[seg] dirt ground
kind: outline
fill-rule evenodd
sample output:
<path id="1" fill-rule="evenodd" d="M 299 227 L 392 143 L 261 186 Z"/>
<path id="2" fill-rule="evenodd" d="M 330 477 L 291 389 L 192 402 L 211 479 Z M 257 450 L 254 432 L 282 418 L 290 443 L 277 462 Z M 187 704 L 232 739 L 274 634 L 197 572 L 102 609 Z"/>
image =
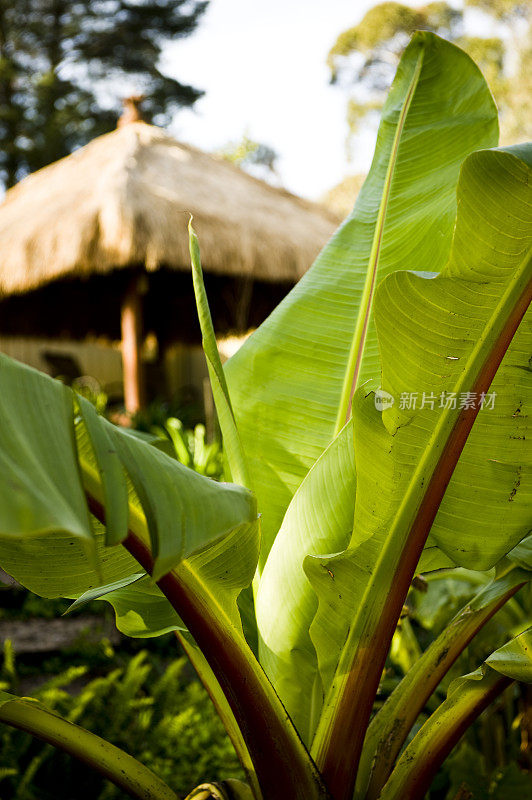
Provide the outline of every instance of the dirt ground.
<path id="1" fill-rule="evenodd" d="M 4 641 L 10 639 L 17 654 L 34 653 L 44 653 L 62 650 L 82 640 L 87 643 L 98 643 L 104 636 L 113 644 L 117 644 L 120 640 L 120 635 L 112 623 L 90 615 L 82 615 L 73 619 L 61 618 L 49 620 L 33 619 L 22 621 L 0 621 L 0 652 Z"/>

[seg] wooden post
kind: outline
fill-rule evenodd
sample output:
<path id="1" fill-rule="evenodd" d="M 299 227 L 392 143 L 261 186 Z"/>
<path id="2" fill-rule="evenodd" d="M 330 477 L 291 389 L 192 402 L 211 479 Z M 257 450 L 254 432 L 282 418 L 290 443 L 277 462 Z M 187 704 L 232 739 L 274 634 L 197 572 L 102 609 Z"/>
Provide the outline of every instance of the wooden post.
<path id="1" fill-rule="evenodd" d="M 141 354 L 142 330 L 142 308 L 141 275 L 136 275 L 131 280 L 123 300 L 121 311 L 122 359 L 125 409 L 128 414 L 132 415 L 136 413 L 144 406 L 144 384 L 142 372 Z"/>
<path id="2" fill-rule="evenodd" d="M 247 275 L 237 279 L 237 299 L 235 311 L 235 322 L 238 333 L 243 333 L 249 331 L 249 313 L 254 285 L 254 279 L 252 275 Z"/>

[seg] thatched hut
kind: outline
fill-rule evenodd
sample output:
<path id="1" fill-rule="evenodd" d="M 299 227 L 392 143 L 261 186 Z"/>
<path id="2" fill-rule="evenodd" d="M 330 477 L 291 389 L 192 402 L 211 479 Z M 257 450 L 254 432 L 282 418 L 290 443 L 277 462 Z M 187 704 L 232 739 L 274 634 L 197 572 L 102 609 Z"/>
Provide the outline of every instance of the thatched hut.
<path id="1" fill-rule="evenodd" d="M 177 141 L 158 128 L 137 120 L 95 140 L 73 154 L 33 174 L 8 191 L 0 208 L 0 331 L 4 334 L 84 338 L 88 333 L 122 340 L 126 406 L 131 412 L 140 406 L 142 395 L 139 355 L 142 331 L 154 331 L 162 348 L 175 340 L 192 341 L 198 338 L 190 275 L 187 228 L 190 213 L 199 236 L 207 287 L 218 332 L 240 332 L 259 323 L 310 265 L 338 222 L 327 210 L 256 179 L 231 164 Z"/>

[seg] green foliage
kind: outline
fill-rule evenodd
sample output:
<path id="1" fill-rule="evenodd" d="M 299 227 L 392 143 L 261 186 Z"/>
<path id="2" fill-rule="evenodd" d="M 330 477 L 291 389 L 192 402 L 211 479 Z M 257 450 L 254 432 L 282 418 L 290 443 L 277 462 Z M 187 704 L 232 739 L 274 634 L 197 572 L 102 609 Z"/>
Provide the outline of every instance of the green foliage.
<path id="1" fill-rule="evenodd" d="M 372 7 L 365 15 L 360 23 L 340 34 L 328 55 L 328 64 L 331 70 L 333 81 L 337 77 L 335 66 L 337 57 L 347 56 L 356 51 L 375 56 L 375 50 L 386 45 L 398 36 L 411 37 L 416 30 L 429 30 L 442 33 L 449 33 L 461 18 L 460 12 L 443 2 L 433 2 L 415 9 L 397 2 L 385 2 Z"/>
<path id="2" fill-rule="evenodd" d="M 2 588 L 2 593 L 0 597 L 3 602 L 0 611 L 0 620 L 8 619 L 13 620 L 25 620 L 36 617 L 44 619 L 51 619 L 61 615 L 68 610 L 69 602 L 63 599 L 49 600 L 45 600 L 37 595 L 23 590 L 14 590 L 6 588 Z"/>
<path id="3" fill-rule="evenodd" d="M 345 56 L 356 50 L 367 52 L 372 50 L 382 42 L 392 38 L 399 32 L 411 36 L 416 29 L 420 29 L 426 22 L 426 16 L 422 9 L 416 10 L 396 2 L 384 2 L 370 9 L 364 17 L 361 23 L 347 30 L 339 35 L 328 56 L 328 63 L 334 75 L 334 62 L 336 56 Z"/>
<path id="4" fill-rule="evenodd" d="M 532 329 L 532 144 L 497 149 L 497 113 L 482 74 L 463 51 L 426 31 L 415 35 L 404 53 L 383 114 L 373 165 L 352 213 L 290 295 L 222 370 L 203 282 L 198 239 L 189 225 L 193 279 L 203 340 L 229 470 L 240 485 L 216 483 L 164 453 L 161 439 L 117 429 L 101 418 L 88 401 L 34 371 L 1 356 L 0 433 L 0 560 L 10 573 L 38 593 L 76 598 L 75 607 L 100 598 L 112 603 L 120 630 L 144 638 L 175 629 L 230 734 L 249 783 L 242 797 L 318 800 L 420 800 L 462 732 L 515 681 L 532 681 L 532 629 L 527 630 L 527 604 L 512 606 L 513 597 L 530 581 L 529 530 L 532 470 L 529 457 Z M 26 700 L 1 694 L 0 719 L 40 736 L 99 769 L 139 798 L 173 798 L 172 790 L 125 753 Z M 429 573 L 445 568 L 467 568 L 453 575 L 459 585 L 440 593 L 438 608 L 416 607 L 425 628 L 442 629 L 422 652 L 415 638 L 414 612 L 403 609 L 416 572 Z M 516 613 L 513 623 L 471 647 L 475 669 L 452 680 L 454 663 L 502 607 Z M 387 657 L 406 675 L 372 716 Z M 169 426 L 175 449 L 186 463 L 191 458 L 179 426 Z M 440 619 L 459 598 L 466 601 L 452 619 Z"/>
<path id="5" fill-rule="evenodd" d="M 178 418 L 186 429 L 192 429 L 198 424 L 204 422 L 203 411 L 201 404 L 186 392 L 169 400 L 156 399 L 134 415 L 132 423 L 136 430 L 147 432 L 152 432 L 154 427 L 164 427 L 168 418 Z"/>
<path id="6" fill-rule="evenodd" d="M 481 69 L 495 97 L 500 109 L 504 141 L 525 141 L 531 137 L 530 123 L 523 109 L 523 102 L 530 89 L 528 64 L 532 29 L 529 4 L 516 0 L 472 0 L 465 5 L 476 6 L 505 25 L 507 29 L 504 36 L 476 36 L 464 30 L 464 10 L 445 2 L 434 2 L 414 8 L 395 2 L 380 3 L 369 10 L 359 24 L 341 33 L 329 53 L 327 61 L 332 81 L 340 84 L 347 93 L 347 120 L 350 132 L 347 141 L 350 150 L 353 138 L 364 122 L 369 122 L 374 112 L 381 109 L 396 65 L 408 39 L 415 30 L 430 30 L 459 45 L 472 57 Z"/>
<path id="7" fill-rule="evenodd" d="M 73 380 L 72 384 L 72 388 L 82 397 L 89 401 L 95 408 L 98 414 L 105 415 L 108 410 L 108 405 L 109 399 L 107 394 L 102 390 L 97 381 L 85 376 Z"/>
<path id="8" fill-rule="evenodd" d="M 512 16 L 516 14 L 525 15 L 529 9 L 527 0 L 464 0 L 467 6 L 478 8 L 498 18 L 504 19 Z"/>
<path id="9" fill-rule="evenodd" d="M 272 314 L 227 363 L 226 370 L 232 400 L 262 514 L 261 568 L 297 487 L 346 421 L 356 359 L 360 353 L 356 383 L 380 376 L 381 367 L 375 326 L 372 312 L 374 287 L 386 276 L 406 267 L 439 271 L 448 258 L 456 215 L 456 184 L 463 159 L 476 147 L 491 147 L 497 143 L 496 109 L 477 68 L 463 52 L 428 34 L 421 34 L 410 43 L 384 108 L 373 164 L 352 212 L 321 253 L 311 269 Z M 454 80 L 449 80 L 448 69 L 452 60 Z M 465 115 L 466 108 L 475 107 L 475 114 Z"/>
<path id="10" fill-rule="evenodd" d="M 176 457 L 181 463 L 199 473 L 217 480 L 221 480 L 224 468 L 223 452 L 221 442 L 217 439 L 209 443 L 205 441 L 206 430 L 204 424 L 197 424 L 192 431 L 184 429 L 182 422 L 174 417 L 168 417 L 163 428 L 153 427 L 152 432 L 169 438 L 174 448 Z"/>
<path id="11" fill-rule="evenodd" d="M 445 796 L 445 800 L 453 800 L 457 798 L 470 798 L 470 800 L 522 800 L 529 795 L 531 787 L 530 777 L 519 770 L 514 762 L 503 766 L 493 766 L 479 750 L 467 741 L 459 746 L 447 760 L 438 781 L 439 785 L 449 787 Z M 499 721 L 492 717 L 490 721 L 494 727 Z M 514 758 L 518 753 L 518 747 L 514 747 Z M 506 737 L 508 733 L 502 728 L 502 735 Z M 516 739 L 515 734 L 512 739 Z"/>
<path id="12" fill-rule="evenodd" d="M 98 135 L 112 130 L 116 123 L 121 97 L 111 87 L 132 81 L 137 94 L 145 93 L 144 112 L 147 119 L 166 124 L 177 108 L 193 105 L 201 92 L 161 73 L 159 65 L 163 42 L 185 36 L 192 32 L 206 6 L 205 2 L 183 0 L 159 2 L 153 0 L 131 3 L 120 0 L 98 3 L 87 0 L 70 4 L 67 0 L 9 0 L 0 6 L 0 26 L 2 33 L 0 46 L 0 177 L 9 187 L 26 174 L 66 155 Z"/>
<path id="13" fill-rule="evenodd" d="M 262 166 L 271 172 L 275 173 L 275 165 L 278 155 L 270 146 L 252 139 L 246 132 L 239 141 L 230 142 L 218 151 L 217 155 L 232 163 L 245 169 L 257 166 Z"/>
<path id="14" fill-rule="evenodd" d="M 133 421 L 134 429 L 143 433 L 151 434 L 159 439 L 165 452 L 175 456 L 179 462 L 199 473 L 217 480 L 221 480 L 224 468 L 222 444 L 218 438 L 206 443 L 206 429 L 204 424 L 200 423 L 195 424 L 193 429 L 184 427 L 183 422 L 171 414 L 171 405 L 157 402 L 135 415 Z M 105 393 L 95 389 L 91 382 L 73 383 L 74 390 L 94 406 L 98 414 L 108 417 L 108 399 Z M 179 403 L 176 407 L 181 411 L 185 411 L 185 416 L 190 418 L 190 413 L 194 414 L 193 409 L 183 409 Z M 169 447 L 164 447 L 164 443 L 168 443 Z"/>
<path id="15" fill-rule="evenodd" d="M 147 651 L 141 651 L 123 668 L 114 669 L 104 676 L 89 680 L 86 667 L 70 668 L 34 690 L 34 697 L 67 719 L 103 736 L 140 760 L 159 775 L 180 794 L 186 794 L 207 775 L 213 780 L 229 777 L 242 777 L 242 772 L 231 744 L 207 695 L 197 680 L 192 677 L 183 658 L 155 669 Z M 113 800 L 124 796 L 117 788 L 48 745 L 37 742 L 30 736 L 2 725 L 0 729 L 0 796 L 26 800 Z M 17 687 L 17 672 L 9 648 L 5 652 L 1 690 L 12 691 Z"/>

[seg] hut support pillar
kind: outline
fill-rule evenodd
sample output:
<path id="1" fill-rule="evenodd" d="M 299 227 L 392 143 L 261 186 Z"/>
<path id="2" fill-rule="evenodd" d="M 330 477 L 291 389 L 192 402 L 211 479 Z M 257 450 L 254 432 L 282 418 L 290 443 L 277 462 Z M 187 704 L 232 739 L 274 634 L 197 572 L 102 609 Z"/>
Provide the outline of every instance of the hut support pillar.
<path id="1" fill-rule="evenodd" d="M 142 301 L 141 280 L 142 276 L 137 275 L 132 278 L 124 296 L 121 309 L 121 332 L 122 340 L 121 344 L 122 354 L 124 393 L 125 408 L 127 413 L 132 415 L 136 413 L 143 407 L 145 396 L 141 356 L 142 330 Z"/>

